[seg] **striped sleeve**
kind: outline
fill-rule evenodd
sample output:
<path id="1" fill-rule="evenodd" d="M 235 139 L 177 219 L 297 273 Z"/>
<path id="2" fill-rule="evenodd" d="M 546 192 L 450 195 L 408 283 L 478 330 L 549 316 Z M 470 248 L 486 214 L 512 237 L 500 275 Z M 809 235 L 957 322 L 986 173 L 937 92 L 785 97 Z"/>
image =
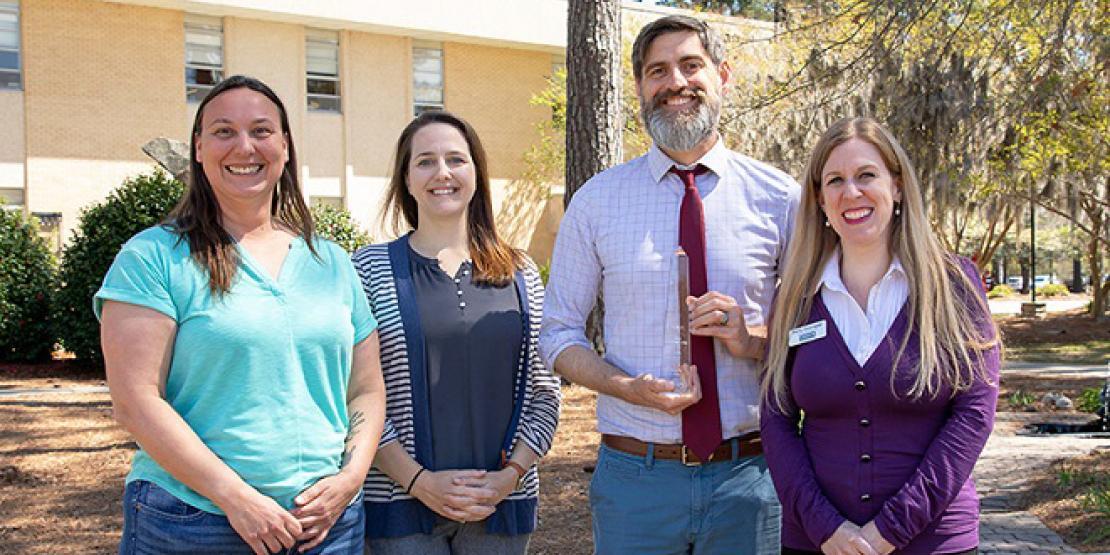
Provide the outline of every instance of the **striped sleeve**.
<path id="1" fill-rule="evenodd" d="M 525 400 L 519 433 L 520 439 L 539 455 L 544 456 L 551 447 L 558 422 L 561 404 L 561 392 L 559 380 L 544 363 L 540 355 L 538 344 L 544 293 L 542 282 L 534 265 L 530 261 L 524 271 L 529 309 L 529 321 L 527 343 L 527 360 L 522 361 L 528 373 L 528 379 L 526 383 Z"/>

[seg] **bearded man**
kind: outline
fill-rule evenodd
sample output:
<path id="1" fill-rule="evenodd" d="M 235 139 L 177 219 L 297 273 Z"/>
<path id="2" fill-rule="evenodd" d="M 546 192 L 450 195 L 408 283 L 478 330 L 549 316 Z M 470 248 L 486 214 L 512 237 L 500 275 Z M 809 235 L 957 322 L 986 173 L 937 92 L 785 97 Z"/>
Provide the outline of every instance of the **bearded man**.
<path id="1" fill-rule="evenodd" d="M 763 355 L 767 317 L 799 198 L 799 185 L 785 173 L 726 148 L 717 130 L 723 97 L 733 76 L 720 37 L 701 20 L 676 14 L 647 24 L 634 43 L 632 58 L 642 117 L 653 143 L 647 154 L 594 176 L 574 196 L 562 221 L 553 255 L 539 346 L 546 362 L 567 379 L 598 392 L 597 417 L 602 439 L 589 494 L 596 552 L 624 554 L 747 554 L 779 552 L 780 509 L 759 443 L 759 360 Z M 584 326 L 600 291 L 605 302 L 604 335 L 606 348 L 603 359 L 590 346 Z M 679 301 L 679 247 L 687 254 L 689 296 Z M 679 319 L 685 310 L 692 338 L 685 358 Z"/>

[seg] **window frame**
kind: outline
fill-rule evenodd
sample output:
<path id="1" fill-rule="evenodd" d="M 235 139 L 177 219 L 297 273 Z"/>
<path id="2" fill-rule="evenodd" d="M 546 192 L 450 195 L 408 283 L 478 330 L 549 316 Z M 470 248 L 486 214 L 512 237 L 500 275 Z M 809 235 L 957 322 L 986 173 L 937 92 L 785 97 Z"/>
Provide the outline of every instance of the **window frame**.
<path id="1" fill-rule="evenodd" d="M 441 42 L 421 41 L 412 41 L 412 65 L 413 111 L 414 117 L 426 111 L 445 109 L 445 59 L 443 46 Z M 438 59 L 439 93 L 439 101 L 417 99 L 417 93 L 418 86 L 417 76 L 424 72 L 417 70 L 417 62 L 423 59 Z M 438 56 L 427 58 L 417 55 L 422 51 L 438 52 Z"/>
<path id="2" fill-rule="evenodd" d="M 0 67 L 0 73 L 8 75 L 14 75 L 14 86 L 0 86 L 0 91 L 22 91 L 24 87 L 24 81 L 22 73 L 23 69 L 22 42 L 22 35 L 20 25 L 21 20 L 20 13 L 20 2 L 17 0 L 0 0 L 0 13 L 4 13 L 13 15 L 15 20 L 15 48 L 0 46 L 0 52 L 14 53 L 15 57 L 15 68 Z M 0 83 L 7 82 L 0 79 Z"/>
<path id="3" fill-rule="evenodd" d="M 317 112 L 343 113 L 341 81 L 341 40 L 338 32 L 329 30 L 306 28 L 305 33 L 305 60 L 306 106 L 308 110 Z M 335 57 L 335 74 L 312 72 L 309 66 L 309 46 L 314 45 L 325 45 L 334 49 Z M 335 94 L 319 93 L 312 93 L 309 84 L 314 81 L 334 83 Z M 313 106 L 313 100 L 323 100 L 327 104 L 333 101 L 335 106 Z"/>
<path id="4" fill-rule="evenodd" d="M 184 34 L 185 56 L 184 65 L 186 102 L 191 103 L 199 103 L 217 83 L 224 78 L 225 60 L 225 46 L 223 22 L 220 18 L 209 17 L 186 13 L 184 21 Z M 190 42 L 190 33 L 197 35 L 217 36 L 219 44 L 219 64 L 189 61 L 190 44 L 200 47 L 207 48 L 211 45 Z M 199 83 L 194 79 L 190 80 L 190 70 L 197 71 L 212 72 L 212 83 Z"/>

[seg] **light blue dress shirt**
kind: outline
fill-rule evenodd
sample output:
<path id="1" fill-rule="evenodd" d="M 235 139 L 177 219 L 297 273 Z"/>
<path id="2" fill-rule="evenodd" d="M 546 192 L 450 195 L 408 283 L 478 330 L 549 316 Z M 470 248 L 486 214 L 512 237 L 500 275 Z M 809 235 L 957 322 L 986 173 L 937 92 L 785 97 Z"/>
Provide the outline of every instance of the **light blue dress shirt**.
<path id="1" fill-rule="evenodd" d="M 632 376 L 647 375 L 676 380 L 679 361 L 677 275 L 674 253 L 678 246 L 679 212 L 685 186 L 669 169 L 676 163 L 653 145 L 645 155 L 596 175 L 575 194 L 562 221 L 553 254 L 540 339 L 540 351 L 550 368 L 560 353 L 574 344 L 590 348 L 583 328 L 599 291 L 605 300 L 605 360 Z M 720 139 L 698 162 L 711 170 L 696 179 L 705 210 L 708 288 L 735 297 L 749 326 L 765 324 L 778 281 L 780 260 L 786 250 L 801 189 L 790 175 L 726 148 Z M 754 361 L 734 358 L 718 342 L 715 346 L 722 429 L 725 439 L 759 429 L 759 375 Z M 600 394 L 597 405 L 598 431 L 659 443 L 681 443 L 681 417 Z"/>

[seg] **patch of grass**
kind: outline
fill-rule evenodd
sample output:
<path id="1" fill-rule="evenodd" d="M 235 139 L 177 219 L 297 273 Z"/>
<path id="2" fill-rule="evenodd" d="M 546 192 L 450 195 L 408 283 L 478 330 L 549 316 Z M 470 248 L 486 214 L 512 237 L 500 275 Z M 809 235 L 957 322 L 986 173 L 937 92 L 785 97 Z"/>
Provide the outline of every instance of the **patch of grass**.
<path id="1" fill-rule="evenodd" d="M 1006 351 L 1008 359 L 1038 362 L 1084 364 L 1102 364 L 1110 358 L 1110 340 L 1095 339 L 1071 343 L 1022 343 L 1010 342 L 1006 343 Z"/>
<path id="2" fill-rule="evenodd" d="M 1070 479 L 1072 484 L 1085 486 L 1085 491 L 1078 496 L 1079 504 L 1082 509 L 1100 515 L 1104 524 L 1092 526 L 1083 543 L 1088 544 L 1110 539 L 1110 476 L 1105 473 L 1081 472 L 1073 472 Z"/>
<path id="3" fill-rule="evenodd" d="M 1020 389 L 1009 395 L 1007 399 L 1011 409 L 1020 409 L 1032 405 L 1036 402 L 1036 398 L 1033 394 Z"/>
<path id="4" fill-rule="evenodd" d="M 1000 284 L 993 287 L 987 294 L 988 298 L 993 299 L 1013 296 L 1015 293 L 1013 289 L 1007 285 L 1003 284 Z"/>
<path id="5" fill-rule="evenodd" d="M 1110 550 L 1110 474 L 1105 470 L 1110 464 L 1110 451 L 1102 450 L 1088 455 L 1054 463 L 1051 468 L 1032 480 L 1031 487 L 1023 496 L 1023 506 L 1041 519 L 1047 526 L 1063 536 L 1066 542 L 1084 552 L 1104 552 Z"/>
<path id="6" fill-rule="evenodd" d="M 1076 399 L 1076 409 L 1083 412 L 1094 413 L 1101 407 L 1101 388 L 1093 387 L 1084 389 Z"/>

